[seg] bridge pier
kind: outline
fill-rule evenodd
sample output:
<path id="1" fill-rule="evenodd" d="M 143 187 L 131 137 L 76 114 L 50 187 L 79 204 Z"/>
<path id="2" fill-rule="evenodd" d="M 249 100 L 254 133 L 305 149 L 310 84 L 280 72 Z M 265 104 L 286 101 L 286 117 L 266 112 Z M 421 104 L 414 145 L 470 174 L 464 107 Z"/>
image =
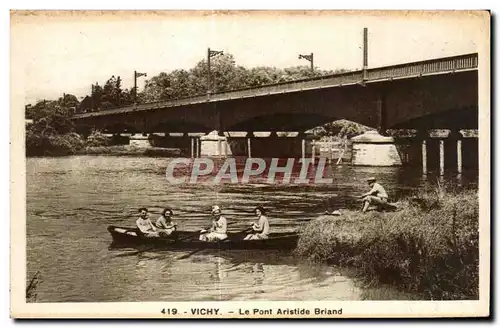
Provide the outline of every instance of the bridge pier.
<path id="1" fill-rule="evenodd" d="M 306 154 L 306 136 L 304 132 L 299 132 L 297 138 L 300 138 L 301 142 L 301 156 L 302 160 L 305 160 Z"/>
<path id="2" fill-rule="evenodd" d="M 385 136 L 379 134 L 378 131 L 372 130 L 352 138 L 351 137 L 352 145 L 352 152 L 351 161 L 352 165 L 373 166 L 399 166 L 403 164 L 393 137 Z"/>
<path id="3" fill-rule="evenodd" d="M 463 169 L 462 164 L 462 140 L 463 136 L 459 130 L 452 130 L 449 136 L 449 137 L 452 142 L 456 143 L 456 167 L 457 173 L 461 174 Z"/>
<path id="4" fill-rule="evenodd" d="M 191 158 L 192 158 L 196 157 L 193 155 L 195 154 L 194 143 L 195 139 L 193 137 L 189 138 L 191 139 Z"/>
<path id="5" fill-rule="evenodd" d="M 466 151 L 473 154 L 478 152 L 473 150 L 474 137 L 467 138 L 457 129 L 452 130 L 446 130 L 446 133 L 442 130 L 419 131 L 416 137 L 421 142 L 421 156 L 422 174 L 425 175 L 428 173 L 428 168 L 434 169 L 441 177 L 448 171 L 454 172 L 461 174 L 464 168 L 464 156 L 463 158 L 464 147 L 471 150 Z M 473 167 L 472 163 L 469 163 L 468 167 Z M 469 158 L 465 158 L 470 162 Z"/>
<path id="6" fill-rule="evenodd" d="M 386 135 L 386 111 L 387 113 L 386 104 L 386 90 L 381 90 L 377 102 L 377 112 L 378 120 L 377 129 L 378 133 L 382 136 Z"/>
<path id="7" fill-rule="evenodd" d="M 444 167 L 445 163 L 444 159 L 444 139 L 439 139 L 439 172 L 440 176 L 443 176 L 444 174 Z"/>
<path id="8" fill-rule="evenodd" d="M 201 141 L 200 137 L 196 137 L 195 140 L 195 151 L 196 157 L 201 157 Z"/>
<path id="9" fill-rule="evenodd" d="M 227 143 L 227 139 L 223 132 L 217 131 L 212 131 L 212 132 L 199 138 L 199 152 L 200 156 L 204 155 L 208 156 L 225 157 L 230 155 L 228 150 Z"/>
<path id="10" fill-rule="evenodd" d="M 316 146 L 313 140 L 311 150 L 311 160 L 313 161 L 311 161 L 313 165 L 315 164 L 316 152 Z"/>
<path id="11" fill-rule="evenodd" d="M 252 158 L 251 145 L 251 141 L 254 136 L 253 130 L 252 132 L 248 132 L 246 136 L 247 144 L 247 156 L 248 158 Z"/>
<path id="12" fill-rule="evenodd" d="M 422 153 L 422 172 L 425 176 L 427 173 L 427 140 L 425 139 L 423 139 L 421 143 Z"/>
<path id="13" fill-rule="evenodd" d="M 191 136 L 191 158 L 196 158 L 200 157 L 200 138 L 197 136 Z"/>

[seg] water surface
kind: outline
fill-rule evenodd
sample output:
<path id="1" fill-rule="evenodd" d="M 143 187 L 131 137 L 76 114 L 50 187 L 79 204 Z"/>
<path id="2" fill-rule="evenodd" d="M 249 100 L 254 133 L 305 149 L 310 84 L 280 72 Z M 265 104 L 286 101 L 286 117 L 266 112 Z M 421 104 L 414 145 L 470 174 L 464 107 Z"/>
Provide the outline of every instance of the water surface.
<path id="1" fill-rule="evenodd" d="M 244 229 L 255 219 L 251 213 L 254 206 L 261 205 L 268 209 L 273 231 L 293 231 L 328 208 L 358 208 L 360 205 L 354 196 L 368 190 L 364 178 L 373 175 L 378 177 L 394 200 L 435 179 L 431 174 L 424 180 L 418 171 L 399 168 L 379 168 L 343 166 L 327 167 L 326 176 L 333 178 L 334 183 L 325 185 L 269 185 L 263 180 L 248 184 L 231 184 L 213 185 L 209 180 L 195 184 L 171 185 L 165 179 L 165 170 L 170 159 L 103 156 L 75 156 L 59 158 L 28 158 L 27 163 L 27 259 L 28 279 L 39 270 L 43 281 L 37 287 L 37 302 L 157 301 L 222 300 L 357 300 L 367 297 L 378 299 L 409 299 L 417 297 L 388 287 L 366 290 L 343 268 L 306 263 L 281 251 L 204 251 L 182 260 L 176 260 L 183 252 L 153 250 L 136 255 L 124 256 L 134 249 L 108 249 L 112 240 L 106 229 L 108 225 L 132 226 L 136 220 L 138 207 L 147 206 L 155 220 L 164 205 L 173 208 L 176 221 L 182 230 L 198 230 L 210 224 L 208 212 L 211 205 L 218 204 L 230 222 L 238 222 L 229 228 L 234 231 Z M 477 179 L 473 172 L 470 179 L 465 174 L 459 181 L 463 184 L 474 184 Z"/>

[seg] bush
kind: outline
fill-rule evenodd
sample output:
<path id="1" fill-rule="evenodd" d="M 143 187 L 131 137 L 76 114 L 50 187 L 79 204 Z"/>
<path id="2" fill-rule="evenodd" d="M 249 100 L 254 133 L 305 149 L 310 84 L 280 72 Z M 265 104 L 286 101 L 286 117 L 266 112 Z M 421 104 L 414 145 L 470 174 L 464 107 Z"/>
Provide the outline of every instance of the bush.
<path id="1" fill-rule="evenodd" d="M 86 146 L 89 147 L 97 147 L 106 146 L 110 145 L 110 138 L 98 131 L 93 131 L 87 138 L 86 142 Z"/>
<path id="2" fill-rule="evenodd" d="M 369 282 L 391 283 L 412 291 L 423 293 L 429 299 L 478 299 L 479 269 L 478 200 L 476 191 L 465 191 L 458 193 L 440 191 L 436 193 L 427 193 L 402 201 L 400 205 L 401 210 L 393 213 L 369 212 L 365 214 L 348 211 L 341 217 L 323 219 L 314 221 L 304 228 L 295 253 L 318 261 L 327 261 L 356 267 L 361 275 Z"/>
<path id="3" fill-rule="evenodd" d="M 26 156 L 61 156 L 75 154 L 76 152 L 84 147 L 84 141 L 77 133 L 70 133 L 58 135 L 46 135 L 37 133 L 29 130 L 26 135 Z"/>

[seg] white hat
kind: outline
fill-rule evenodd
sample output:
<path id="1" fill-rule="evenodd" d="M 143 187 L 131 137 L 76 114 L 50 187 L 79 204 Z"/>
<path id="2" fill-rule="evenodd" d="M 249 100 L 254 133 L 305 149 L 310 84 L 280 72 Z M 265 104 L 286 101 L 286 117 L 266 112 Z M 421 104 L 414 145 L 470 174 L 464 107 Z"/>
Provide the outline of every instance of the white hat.
<path id="1" fill-rule="evenodd" d="M 212 209 L 211 212 L 214 213 L 221 213 L 221 210 L 219 206 L 218 205 L 214 205 L 213 207 L 212 205 Z"/>

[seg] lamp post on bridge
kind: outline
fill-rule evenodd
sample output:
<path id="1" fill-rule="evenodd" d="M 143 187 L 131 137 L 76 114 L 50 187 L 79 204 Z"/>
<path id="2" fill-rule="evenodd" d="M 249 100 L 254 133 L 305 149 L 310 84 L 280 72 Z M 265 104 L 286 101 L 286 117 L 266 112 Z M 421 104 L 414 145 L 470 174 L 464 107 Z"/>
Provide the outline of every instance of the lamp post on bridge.
<path id="1" fill-rule="evenodd" d="M 305 55 L 299 54 L 298 59 L 305 59 L 310 62 L 311 66 L 311 72 L 314 72 L 314 57 L 313 53 L 308 54 L 310 55 Z"/>
<path id="2" fill-rule="evenodd" d="M 94 109 L 94 84 L 92 84 L 91 87 L 91 92 L 90 101 L 91 99 L 90 109 L 91 113 Z"/>
<path id="3" fill-rule="evenodd" d="M 207 96 L 210 96 L 212 87 L 211 78 L 211 58 L 216 56 L 220 54 L 221 56 L 223 53 L 223 51 L 220 51 L 212 50 L 209 48 L 208 47 L 207 56 L 208 75 L 207 78 Z"/>
<path id="4" fill-rule="evenodd" d="M 134 71 L 134 105 L 137 105 L 137 78 L 143 76 L 147 77 L 147 73 L 139 73 L 136 71 Z"/>

